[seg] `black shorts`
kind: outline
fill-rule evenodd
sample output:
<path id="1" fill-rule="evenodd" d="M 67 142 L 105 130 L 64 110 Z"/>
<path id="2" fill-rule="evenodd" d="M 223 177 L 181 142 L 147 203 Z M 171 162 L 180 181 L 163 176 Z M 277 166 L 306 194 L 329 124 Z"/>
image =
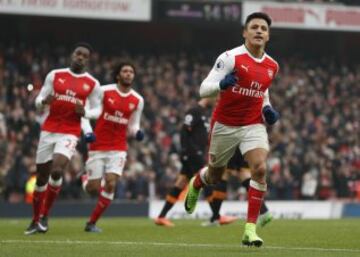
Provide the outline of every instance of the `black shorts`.
<path id="1" fill-rule="evenodd" d="M 188 179 L 191 179 L 200 169 L 204 167 L 205 163 L 205 158 L 201 155 L 190 155 L 192 156 L 186 155 L 182 155 L 181 158 L 182 168 L 180 172 L 180 174 L 187 176 Z"/>
<path id="2" fill-rule="evenodd" d="M 230 160 L 229 161 L 227 167 L 228 169 L 239 170 L 241 168 L 248 168 L 248 165 L 240 151 L 238 147 Z"/>

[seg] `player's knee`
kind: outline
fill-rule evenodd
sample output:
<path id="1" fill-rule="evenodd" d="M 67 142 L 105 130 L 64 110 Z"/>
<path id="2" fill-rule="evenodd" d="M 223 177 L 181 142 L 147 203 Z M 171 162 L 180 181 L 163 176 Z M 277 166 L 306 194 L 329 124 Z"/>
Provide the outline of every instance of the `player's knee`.
<path id="1" fill-rule="evenodd" d="M 216 184 L 220 182 L 222 178 L 223 174 L 225 170 L 225 167 L 221 167 L 217 168 L 211 167 L 209 166 L 207 181 L 210 184 Z"/>
<path id="2" fill-rule="evenodd" d="M 59 180 L 62 176 L 62 169 L 58 168 L 59 167 L 54 167 L 51 171 L 51 176 L 53 180 Z"/>
<path id="3" fill-rule="evenodd" d="M 100 189 L 100 186 L 95 183 L 91 183 L 89 180 L 88 185 L 87 183 L 85 190 L 86 188 L 86 192 L 87 192 L 91 195 L 97 195 Z"/>
<path id="4" fill-rule="evenodd" d="M 106 179 L 104 188 L 106 192 L 111 193 L 115 192 L 116 182 L 116 180 L 112 179 Z"/>
<path id="5" fill-rule="evenodd" d="M 49 173 L 37 173 L 36 181 L 36 185 L 39 186 L 44 186 L 47 182 L 48 184 L 49 177 Z"/>
<path id="6" fill-rule="evenodd" d="M 260 180 L 264 178 L 266 174 L 266 162 L 264 161 L 262 162 L 256 163 L 254 166 L 253 171 L 253 175 L 255 178 Z"/>

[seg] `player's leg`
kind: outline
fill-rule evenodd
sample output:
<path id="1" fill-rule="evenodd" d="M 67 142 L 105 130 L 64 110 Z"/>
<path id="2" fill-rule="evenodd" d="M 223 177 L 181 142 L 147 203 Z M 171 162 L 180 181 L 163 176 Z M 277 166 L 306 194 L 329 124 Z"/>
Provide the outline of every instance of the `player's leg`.
<path id="1" fill-rule="evenodd" d="M 266 161 L 269 148 L 267 134 L 265 126 L 261 125 L 253 125 L 244 127 L 242 141 L 240 145 L 240 149 L 244 156 L 250 168 L 251 176 L 250 184 L 248 192 L 248 202 L 247 221 L 245 225 L 245 230 L 242 242 L 245 245 L 253 245 L 259 247 L 263 244 L 263 240 L 256 234 L 256 224 L 267 187 L 266 182 Z"/>
<path id="2" fill-rule="evenodd" d="M 61 190 L 62 183 L 63 179 L 63 174 L 69 163 L 71 158 L 74 154 L 78 139 L 77 137 L 72 135 L 68 135 L 56 134 L 55 137 L 56 143 L 54 149 L 54 153 L 52 159 L 53 160 L 50 172 L 50 176 L 47 188 L 45 193 L 45 197 L 41 212 L 41 217 L 39 223 L 39 227 L 42 233 L 48 231 L 48 219 L 49 213 L 55 201 Z"/>
<path id="3" fill-rule="evenodd" d="M 211 219 L 210 218 L 210 223 L 216 223 L 222 225 L 230 224 L 231 223 L 237 220 L 237 218 L 236 217 L 228 216 L 220 216 L 220 211 L 223 200 L 226 199 L 228 177 L 232 170 L 234 170 L 238 168 L 241 162 L 242 158 L 239 148 L 236 148 L 235 152 L 231 158 L 228 162 L 226 171 L 223 176 L 221 181 L 216 185 L 214 187 L 214 193 L 212 199 L 212 207 L 213 215 Z"/>
<path id="4" fill-rule="evenodd" d="M 192 178 L 189 184 L 189 189 L 185 199 L 185 209 L 188 213 L 192 213 L 195 209 L 196 205 L 200 192 L 201 188 L 208 184 L 213 185 L 221 181 L 223 175 L 228 161 L 232 156 L 235 150 L 239 143 L 238 128 L 230 127 L 224 125 L 216 122 L 213 128 L 210 140 L 209 155 L 209 165 L 200 170 L 198 174 Z"/>
<path id="5" fill-rule="evenodd" d="M 269 210 L 266 204 L 266 200 L 264 198 L 260 209 L 259 217 L 257 223 L 260 227 L 263 227 L 270 223 L 273 219 L 273 217 L 269 211 Z M 239 178 L 241 182 L 241 185 L 246 188 L 246 192 L 248 192 L 250 186 L 251 174 L 249 169 L 244 167 L 239 169 Z"/>
<path id="6" fill-rule="evenodd" d="M 45 194 L 44 201 L 41 210 L 40 218 L 39 223 L 39 228 L 40 232 L 44 232 L 44 233 L 48 231 L 48 219 L 49 213 L 55 201 L 61 190 L 63 172 L 66 168 L 69 162 L 69 158 L 61 154 L 54 154 L 53 161 L 50 172 L 50 176 L 47 188 Z"/>
<path id="7" fill-rule="evenodd" d="M 213 185 L 205 185 L 203 189 L 203 195 L 205 199 L 208 203 L 212 213 L 214 213 L 213 204 L 212 205 L 213 199 L 212 200 L 213 194 Z M 201 224 L 203 226 L 209 226 L 214 225 L 210 223 L 210 221 L 206 221 Z M 213 224 L 215 225 L 217 224 Z"/>
<path id="8" fill-rule="evenodd" d="M 82 183 L 82 187 L 84 191 L 92 196 L 98 196 L 98 195 L 100 191 L 102 179 L 104 175 L 106 160 L 107 157 L 105 153 L 100 152 L 90 151 L 89 156 L 85 164 L 85 168 L 86 174 L 82 175 L 81 177 Z"/>
<path id="9" fill-rule="evenodd" d="M 97 203 L 85 227 L 85 232 L 101 232 L 100 228 L 96 227 L 96 223 L 111 203 L 114 198 L 115 191 L 118 178 L 122 175 L 123 169 L 125 165 L 127 152 L 120 151 L 122 152 L 115 151 L 117 152 L 105 152 L 105 158 L 101 158 L 104 162 L 104 173 L 105 171 L 104 180 L 104 185 L 100 189 Z M 102 167 L 97 166 L 98 170 Z M 98 171 L 93 173 L 98 174 Z"/>
<path id="10" fill-rule="evenodd" d="M 32 202 L 33 209 L 33 213 L 32 220 L 29 226 L 24 233 L 26 235 L 30 235 L 35 233 L 39 231 L 38 225 L 40 218 L 40 214 L 44 200 L 51 167 L 52 163 L 52 156 L 55 144 L 52 137 L 50 133 L 46 132 L 41 132 L 38 146 L 36 156 L 36 183 L 33 195 L 33 204 Z"/>
<path id="11" fill-rule="evenodd" d="M 174 226 L 174 225 L 171 221 L 166 218 L 167 213 L 168 213 L 177 201 L 180 194 L 184 188 L 185 188 L 189 181 L 189 179 L 187 175 L 185 175 L 185 170 L 183 169 L 181 173 L 177 177 L 174 187 L 172 187 L 166 197 L 166 200 L 164 205 L 158 217 L 154 220 L 155 224 L 163 226 L 170 227 Z"/>
<path id="12" fill-rule="evenodd" d="M 29 226 L 25 232 L 25 235 L 35 234 L 38 230 L 38 223 L 40 219 L 40 213 L 44 201 L 45 193 L 47 187 L 47 183 L 49 179 L 50 170 L 52 162 L 50 160 L 49 162 L 42 164 L 37 164 L 37 171 L 35 189 L 34 188 L 32 207 L 33 205 L 33 213 L 32 220 Z"/>
<path id="13" fill-rule="evenodd" d="M 117 180 L 118 182 L 119 175 L 115 173 L 106 173 L 104 177 L 104 185 L 100 190 L 97 203 L 91 215 L 89 220 L 86 224 L 85 229 L 86 232 L 93 232 L 97 233 L 103 231 L 95 225 L 99 219 L 111 203 L 114 198 L 114 197 L 116 186 Z"/>
<path id="14" fill-rule="evenodd" d="M 235 217 L 230 216 L 220 215 L 220 210 L 223 202 L 226 198 L 227 194 L 227 184 L 228 176 L 227 172 L 225 172 L 220 182 L 215 185 L 211 186 L 212 188 L 212 194 L 210 198 L 209 204 L 211 208 L 212 212 L 212 217 L 211 215 L 210 221 L 202 223 L 203 226 L 226 225 L 232 223 L 238 219 Z M 204 189 L 205 192 L 208 186 L 206 186 Z"/>

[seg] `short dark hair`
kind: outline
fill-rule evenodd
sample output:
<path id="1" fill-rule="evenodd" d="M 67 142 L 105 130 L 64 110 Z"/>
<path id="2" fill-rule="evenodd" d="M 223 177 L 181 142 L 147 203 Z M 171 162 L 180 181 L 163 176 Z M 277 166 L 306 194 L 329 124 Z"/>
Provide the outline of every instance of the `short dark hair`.
<path id="1" fill-rule="evenodd" d="M 251 20 L 256 19 L 261 19 L 265 20 L 269 27 L 271 26 L 272 21 L 269 15 L 265 13 L 261 12 L 255 12 L 247 16 L 245 23 L 245 28 Z"/>
<path id="2" fill-rule="evenodd" d="M 80 42 L 76 43 L 73 47 L 73 50 L 74 52 L 76 48 L 81 47 L 87 48 L 90 52 L 90 54 L 94 52 L 94 49 L 93 48 L 89 43 L 85 42 Z"/>
<path id="3" fill-rule="evenodd" d="M 132 70 L 133 68 L 135 75 L 136 73 L 136 69 L 133 63 L 129 61 L 124 61 L 119 63 L 118 63 L 114 65 L 113 71 L 112 75 L 113 79 L 114 82 L 118 82 L 117 76 L 124 66 L 128 66 L 132 67 Z"/>

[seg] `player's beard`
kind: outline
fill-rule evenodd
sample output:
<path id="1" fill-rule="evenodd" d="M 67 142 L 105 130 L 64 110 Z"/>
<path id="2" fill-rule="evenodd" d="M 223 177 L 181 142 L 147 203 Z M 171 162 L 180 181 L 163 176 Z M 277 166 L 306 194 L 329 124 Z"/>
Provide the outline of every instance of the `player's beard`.
<path id="1" fill-rule="evenodd" d="M 132 86 L 132 82 L 133 81 L 129 82 L 123 79 L 120 79 L 120 84 L 124 87 L 128 88 Z"/>
<path id="2" fill-rule="evenodd" d="M 85 69 L 85 65 L 79 62 L 75 62 L 75 60 L 71 65 L 71 70 L 76 73 L 83 73 Z"/>

